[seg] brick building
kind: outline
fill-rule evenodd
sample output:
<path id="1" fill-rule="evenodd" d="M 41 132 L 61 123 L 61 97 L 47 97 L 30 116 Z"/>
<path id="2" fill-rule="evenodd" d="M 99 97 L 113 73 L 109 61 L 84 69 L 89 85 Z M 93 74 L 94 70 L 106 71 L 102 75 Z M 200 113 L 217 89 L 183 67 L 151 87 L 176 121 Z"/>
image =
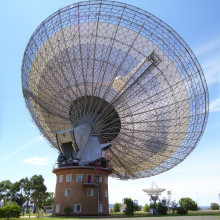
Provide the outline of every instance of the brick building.
<path id="1" fill-rule="evenodd" d="M 108 198 L 108 177 L 111 172 L 111 168 L 107 168 L 92 166 L 77 166 L 73 167 L 67 167 L 55 168 L 52 172 L 56 174 L 57 180 L 55 194 L 53 209 L 53 215 L 65 215 L 64 209 L 67 207 L 71 207 L 73 211 L 71 215 L 109 215 Z"/>

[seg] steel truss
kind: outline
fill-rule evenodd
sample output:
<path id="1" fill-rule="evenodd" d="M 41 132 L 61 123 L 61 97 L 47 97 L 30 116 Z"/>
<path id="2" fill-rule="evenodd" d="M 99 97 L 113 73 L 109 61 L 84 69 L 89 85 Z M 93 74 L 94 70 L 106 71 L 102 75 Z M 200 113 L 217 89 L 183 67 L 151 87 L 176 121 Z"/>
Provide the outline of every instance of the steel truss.
<path id="1" fill-rule="evenodd" d="M 209 102 L 207 85 L 200 65 L 192 51 L 182 38 L 169 26 L 153 15 L 139 8 L 123 3 L 111 1 L 85 1 L 71 5 L 59 10 L 43 21 L 30 38 L 23 57 L 22 74 L 22 84 L 26 105 L 36 125 L 52 146 L 57 149 L 56 132 L 69 129 L 82 123 L 90 124 L 99 137 L 100 143 L 111 141 L 112 147 L 107 150 L 107 154 L 113 169 L 113 176 L 123 179 L 147 177 L 158 174 L 170 169 L 185 159 L 197 145 L 205 129 L 207 123 Z"/>

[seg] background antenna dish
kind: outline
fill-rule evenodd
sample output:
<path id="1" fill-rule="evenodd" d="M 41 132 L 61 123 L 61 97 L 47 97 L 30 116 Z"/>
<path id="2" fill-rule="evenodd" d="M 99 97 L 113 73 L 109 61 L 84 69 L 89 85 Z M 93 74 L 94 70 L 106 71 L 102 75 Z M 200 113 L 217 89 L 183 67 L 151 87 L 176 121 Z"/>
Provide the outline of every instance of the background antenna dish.
<path id="1" fill-rule="evenodd" d="M 158 186 L 153 182 L 150 188 L 146 189 L 144 189 L 142 190 L 150 196 L 150 200 L 152 200 L 155 204 L 156 202 L 159 198 L 159 195 L 162 195 L 160 194 L 166 190 L 167 189 L 162 188 L 158 188 Z"/>
<path id="2" fill-rule="evenodd" d="M 162 21 L 150 13 L 124 3 L 108 1 L 84 1 L 59 10 L 42 22 L 30 39 L 24 54 L 22 69 L 22 84 L 25 101 L 33 119 L 40 131 L 53 147 L 67 156 L 83 163 L 100 158 L 103 153 L 108 159 L 113 170 L 112 176 L 123 179 L 147 177 L 158 174 L 170 169 L 185 159 L 197 145 L 205 129 L 208 115 L 208 91 L 203 72 L 195 56 L 187 44 L 175 31 Z M 63 156 L 60 160 L 64 160 Z"/>

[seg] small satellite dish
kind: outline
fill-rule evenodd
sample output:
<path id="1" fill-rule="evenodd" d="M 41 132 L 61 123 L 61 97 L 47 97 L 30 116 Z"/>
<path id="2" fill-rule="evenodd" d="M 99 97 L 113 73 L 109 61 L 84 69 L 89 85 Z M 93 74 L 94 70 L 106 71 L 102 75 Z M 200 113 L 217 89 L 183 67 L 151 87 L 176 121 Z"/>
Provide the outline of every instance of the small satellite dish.
<path id="1" fill-rule="evenodd" d="M 42 22 L 31 37 L 28 43 L 24 54 L 22 68 L 22 88 L 27 107 L 35 123 L 43 135 L 57 151 L 61 153 L 60 160 L 71 160 L 82 165 L 103 157 L 107 158 L 112 169 L 112 176 L 122 179 L 132 179 L 156 175 L 172 168 L 185 159 L 197 145 L 205 129 L 208 115 L 208 90 L 204 75 L 200 65 L 192 51 L 182 38 L 169 26 L 153 15 L 143 10 L 124 3 L 112 1 L 83 1 L 59 10 Z"/>

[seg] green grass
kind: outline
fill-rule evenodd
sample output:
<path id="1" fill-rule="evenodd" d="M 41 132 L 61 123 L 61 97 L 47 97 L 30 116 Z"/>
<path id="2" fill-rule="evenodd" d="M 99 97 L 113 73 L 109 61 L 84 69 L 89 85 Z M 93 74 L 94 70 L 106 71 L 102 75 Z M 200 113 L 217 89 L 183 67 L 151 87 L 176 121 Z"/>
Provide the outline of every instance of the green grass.
<path id="1" fill-rule="evenodd" d="M 125 216 L 124 213 L 111 213 L 110 218 L 126 218 L 135 217 L 139 218 L 144 217 L 169 217 L 182 216 L 177 214 L 173 215 L 172 213 L 168 213 L 168 215 L 151 215 L 145 212 L 138 212 L 134 213 L 134 216 Z M 31 218 L 29 219 L 36 220 L 54 220 L 79 219 L 94 219 L 98 217 L 96 216 L 73 216 L 69 217 L 69 216 L 56 217 L 48 215 L 47 217 L 46 215 L 43 217 L 37 218 Z M 220 211 L 197 211 L 193 212 L 189 212 L 186 216 L 215 216 L 220 217 Z M 22 218 L 16 219 L 18 218 L 13 218 L 9 220 L 28 220 L 29 218 Z M 0 220 L 7 220 L 4 218 L 0 218 Z M 103 217 L 104 220 L 107 217 Z M 101 215 L 100 218 L 102 218 Z"/>
<path id="2" fill-rule="evenodd" d="M 220 211 L 191 211 L 185 216 L 219 216 L 220 218 Z M 168 215 L 151 215 L 145 212 L 136 212 L 133 217 L 164 217 L 169 216 L 167 217 L 183 216 L 183 215 L 174 214 L 174 215 L 171 213 L 166 214 Z M 125 213 L 112 213 L 111 216 L 113 216 L 117 218 L 126 217 L 128 217 L 123 214 Z"/>

